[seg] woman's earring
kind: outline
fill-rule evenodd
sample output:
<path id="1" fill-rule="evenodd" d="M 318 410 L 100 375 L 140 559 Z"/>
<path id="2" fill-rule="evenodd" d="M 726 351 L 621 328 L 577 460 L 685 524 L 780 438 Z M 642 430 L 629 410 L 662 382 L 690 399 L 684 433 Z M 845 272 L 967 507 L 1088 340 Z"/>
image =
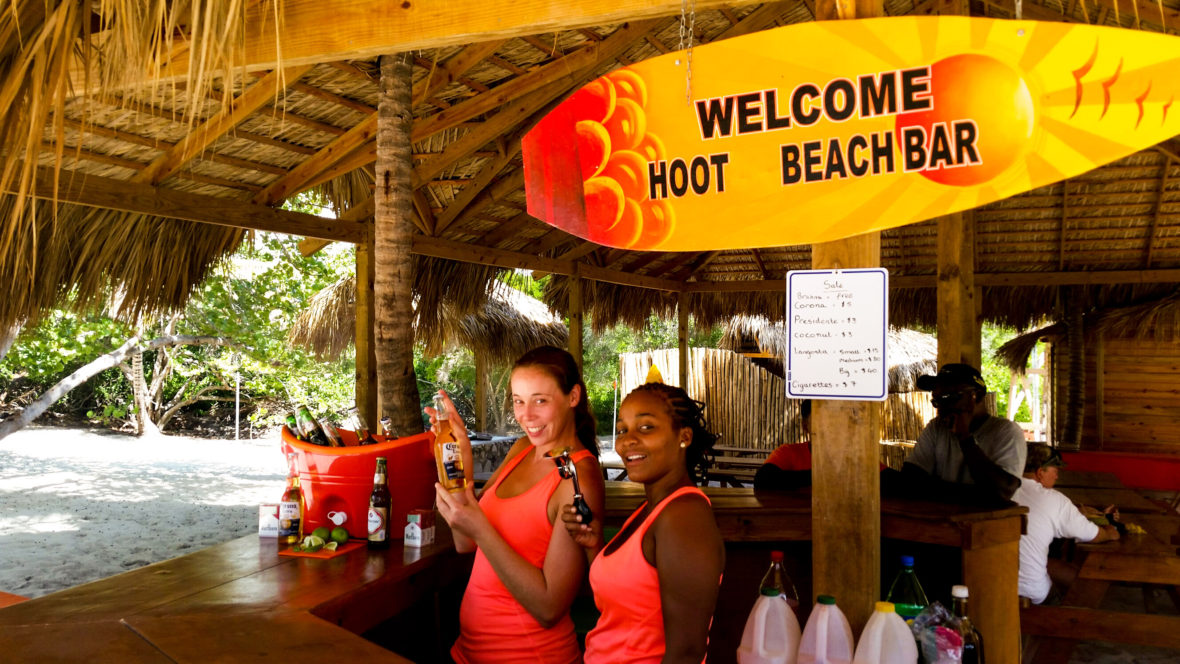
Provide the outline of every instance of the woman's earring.
<path id="1" fill-rule="evenodd" d="M 680 443 L 680 448 L 684 449 L 685 448 L 687 447 L 687 444 L 683 442 Z"/>

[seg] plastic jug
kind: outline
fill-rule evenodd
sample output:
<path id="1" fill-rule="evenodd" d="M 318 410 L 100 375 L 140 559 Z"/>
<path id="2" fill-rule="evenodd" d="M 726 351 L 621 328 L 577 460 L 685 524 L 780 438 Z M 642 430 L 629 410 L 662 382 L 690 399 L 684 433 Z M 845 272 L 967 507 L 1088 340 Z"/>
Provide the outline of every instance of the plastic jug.
<path id="1" fill-rule="evenodd" d="M 877 602 L 873 613 L 866 625 L 856 649 L 853 664 L 916 664 L 918 657 L 917 647 L 912 633 L 905 621 L 896 611 L 894 604 L 889 602 Z"/>
<path id="2" fill-rule="evenodd" d="M 836 606 L 834 597 L 827 595 L 820 595 L 802 633 L 797 664 L 851 664 L 853 656 L 853 638 L 849 622 L 840 609 Z"/>
<path id="3" fill-rule="evenodd" d="M 737 651 L 737 661 L 741 664 L 796 664 L 801 634 L 800 627 L 793 609 L 783 597 L 777 593 L 760 595 L 755 603 L 744 628 L 741 644 Z"/>

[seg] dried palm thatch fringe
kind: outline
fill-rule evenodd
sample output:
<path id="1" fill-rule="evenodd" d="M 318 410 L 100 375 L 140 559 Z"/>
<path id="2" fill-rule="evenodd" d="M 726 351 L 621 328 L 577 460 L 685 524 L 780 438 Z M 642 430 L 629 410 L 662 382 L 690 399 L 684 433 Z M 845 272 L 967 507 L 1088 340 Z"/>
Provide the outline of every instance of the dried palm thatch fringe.
<path id="1" fill-rule="evenodd" d="M 888 388 L 891 393 L 915 391 L 917 377 L 926 374 L 934 374 L 937 370 L 937 340 L 935 336 L 918 331 L 890 326 L 888 331 L 887 354 L 888 376 Z M 762 352 L 772 354 L 780 360 L 788 353 L 787 326 L 781 322 L 772 322 L 763 316 L 735 316 L 727 323 L 719 347 L 737 352 L 753 344 Z"/>
<path id="2" fill-rule="evenodd" d="M 488 358 L 493 365 L 507 366 L 529 349 L 546 344 L 564 347 L 569 339 L 566 326 L 546 309 L 544 304 L 500 282 L 496 282 L 481 309 L 463 314 L 456 313 L 457 306 L 445 301 L 437 318 L 439 327 L 426 336 L 419 333 L 417 338 L 426 344 L 428 355 L 436 355 L 447 348 L 465 347 Z M 316 294 L 290 330 L 288 338 L 291 343 L 309 349 L 321 359 L 336 359 L 355 341 L 355 277 L 350 275 Z"/>
<path id="3" fill-rule="evenodd" d="M 99 310 L 107 308 L 116 292 L 120 296 L 111 314 L 128 322 L 181 309 L 197 285 L 210 270 L 229 257 L 243 241 L 245 230 L 62 204 L 55 211 L 51 202 L 40 201 L 23 209 L 23 221 L 32 231 L 17 235 L 14 241 L 0 246 L 0 283 L 13 284 L 8 297 L 0 298 L 0 330 L 16 325 L 33 325 L 42 313 L 68 302 L 74 310 Z M 19 200 L 14 196 L 0 197 L 0 215 L 10 219 Z"/>
<path id="4" fill-rule="evenodd" d="M 1090 311 L 1084 318 L 1086 335 L 1097 333 L 1110 337 L 1172 342 L 1180 340 L 1180 291 L 1173 287 L 1171 293 L 1131 305 Z M 1039 340 L 1058 342 L 1064 338 L 1065 326 L 1061 323 L 1054 323 L 1016 337 L 1003 345 L 996 352 L 996 358 L 1015 372 L 1024 373 L 1030 356 Z"/>

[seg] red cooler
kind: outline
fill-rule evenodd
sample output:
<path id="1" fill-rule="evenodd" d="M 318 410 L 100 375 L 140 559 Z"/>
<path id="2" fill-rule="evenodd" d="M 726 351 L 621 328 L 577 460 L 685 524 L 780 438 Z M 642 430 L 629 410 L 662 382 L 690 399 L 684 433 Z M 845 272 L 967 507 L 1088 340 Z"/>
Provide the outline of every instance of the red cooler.
<path id="1" fill-rule="evenodd" d="M 435 497 L 434 486 L 437 476 L 432 448 L 434 436 L 430 431 L 410 437 L 386 440 L 378 436 L 379 444 L 356 446 L 356 436 L 352 431 L 340 430 L 345 447 L 320 446 L 298 440 L 285 425 L 282 429 L 281 445 L 284 454 L 295 452 L 297 469 L 305 502 L 305 535 L 320 526 L 334 527 L 335 523 L 329 519 L 329 514 L 344 512 L 347 516 L 343 523 L 353 538 L 367 538 L 367 514 L 377 457 L 385 457 L 387 461 L 388 484 L 392 500 L 389 518 L 391 539 L 400 539 L 400 532 L 406 521 L 406 514 L 415 509 L 432 509 Z"/>

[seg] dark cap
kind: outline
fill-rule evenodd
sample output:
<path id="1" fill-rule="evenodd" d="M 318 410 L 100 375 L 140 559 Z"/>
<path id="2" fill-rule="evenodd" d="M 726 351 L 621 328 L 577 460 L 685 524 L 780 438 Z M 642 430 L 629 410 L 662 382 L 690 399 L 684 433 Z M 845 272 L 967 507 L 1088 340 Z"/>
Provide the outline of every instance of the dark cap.
<path id="1" fill-rule="evenodd" d="M 932 391 L 941 385 L 949 385 L 966 384 L 986 391 L 987 387 L 979 370 L 970 365 L 962 363 L 949 363 L 942 366 L 937 375 L 921 375 L 916 382 L 918 389 L 925 391 Z"/>
<path id="2" fill-rule="evenodd" d="M 1062 458 L 1058 450 L 1044 443 L 1029 443 L 1027 449 L 1027 454 L 1024 472 L 1029 473 L 1033 473 L 1041 468 L 1050 467 L 1065 467 L 1066 463 Z"/>

